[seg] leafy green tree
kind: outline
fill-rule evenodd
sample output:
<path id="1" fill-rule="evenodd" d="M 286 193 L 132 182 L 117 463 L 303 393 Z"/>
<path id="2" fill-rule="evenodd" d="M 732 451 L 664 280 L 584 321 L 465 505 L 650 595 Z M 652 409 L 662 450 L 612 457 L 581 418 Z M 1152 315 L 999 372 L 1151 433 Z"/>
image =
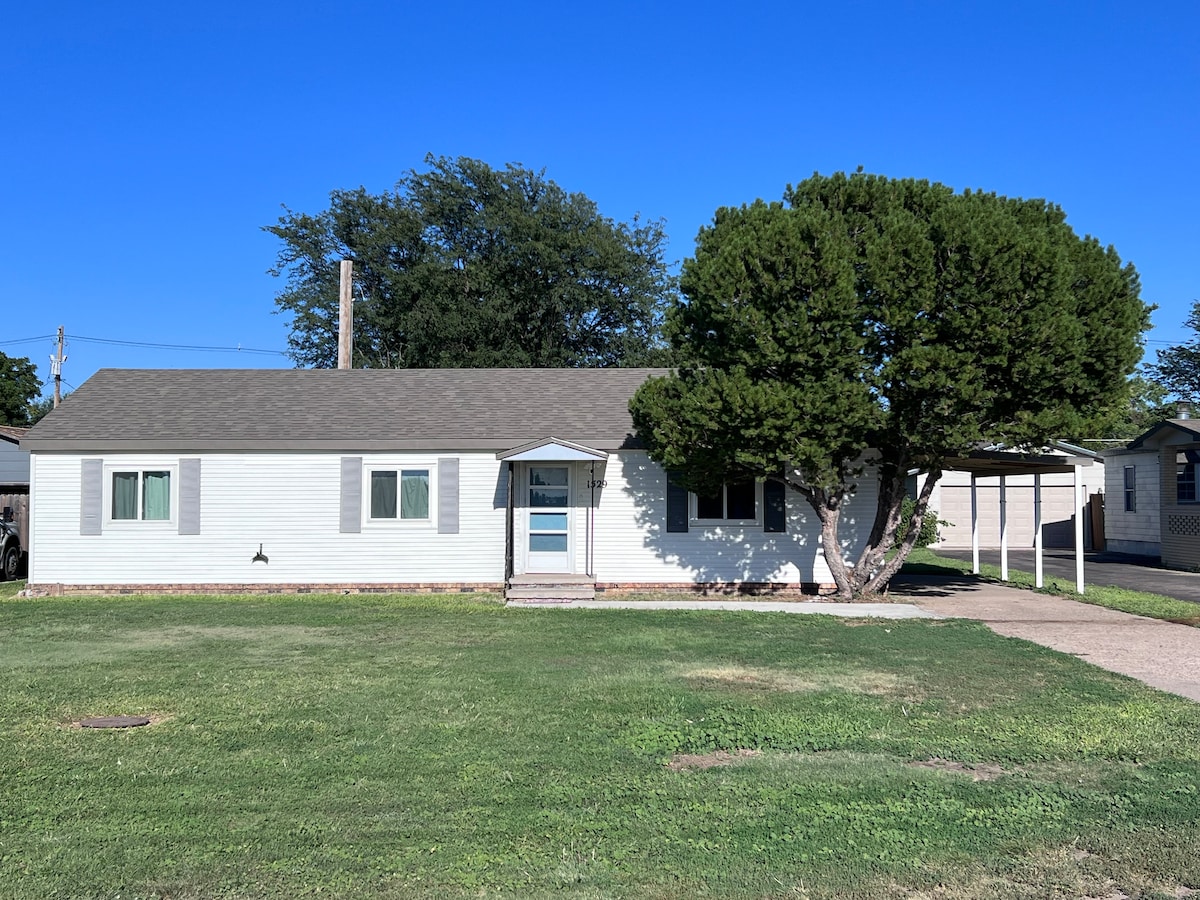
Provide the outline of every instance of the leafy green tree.
<path id="1" fill-rule="evenodd" d="M 1200 400 L 1200 337 L 1156 352 L 1156 362 L 1145 366 L 1147 376 L 1162 388 L 1166 394 L 1178 399 L 1193 402 Z M 1200 301 L 1195 301 L 1184 325 L 1193 332 L 1200 334 Z"/>
<path id="2" fill-rule="evenodd" d="M 637 429 L 654 459 L 676 472 L 688 488 L 707 492 L 731 477 L 781 478 L 809 502 L 821 524 L 823 547 L 840 547 L 840 515 L 865 471 L 878 478 L 878 505 L 866 545 L 851 567 L 839 552 L 825 554 L 840 595 L 848 597 L 884 590 L 922 531 L 929 499 L 947 460 L 967 454 L 982 440 L 1029 447 L 1078 430 L 1092 410 L 1105 404 L 1137 363 L 1148 318 L 1134 269 L 1092 238 L 1077 238 L 1057 206 L 983 193 L 957 193 L 942 185 L 859 174 L 813 177 L 787 190 L 784 201 L 721 209 L 698 237 L 696 256 L 684 263 L 680 287 L 687 300 L 673 308 L 666 328 L 682 365 L 675 374 L 647 382 L 630 403 Z M 898 553 L 887 558 L 901 514 L 906 474 L 915 469 L 927 474 Z"/>
<path id="3" fill-rule="evenodd" d="M 42 386 L 33 363 L 26 357 L 10 357 L 0 351 L 0 424 L 21 427 L 31 425 L 36 419 L 34 413 L 35 400 L 41 395 Z"/>
<path id="4" fill-rule="evenodd" d="M 1166 402 L 1167 392 L 1161 384 L 1143 374 L 1135 374 L 1127 380 L 1122 390 L 1114 393 L 1109 404 L 1101 408 L 1085 422 L 1078 434 L 1065 434 L 1066 441 L 1095 449 L 1120 446 L 1142 434 L 1158 422 L 1175 414 L 1175 404 Z"/>
<path id="5" fill-rule="evenodd" d="M 291 315 L 290 353 L 298 364 L 320 367 L 336 366 L 339 259 L 350 258 L 355 263 L 354 367 L 551 367 L 651 365 L 667 358 L 660 327 L 675 285 L 664 260 L 667 239 L 659 222 L 623 224 L 600 215 L 594 202 L 580 193 L 568 193 L 544 175 L 512 164 L 498 171 L 475 159 L 430 158 L 428 172 L 409 171 L 393 191 L 374 196 L 363 189 L 332 192 L 330 207 L 316 216 L 289 211 L 267 230 L 285 242 L 271 274 L 288 277 L 287 286 L 276 298 L 278 310 Z"/>

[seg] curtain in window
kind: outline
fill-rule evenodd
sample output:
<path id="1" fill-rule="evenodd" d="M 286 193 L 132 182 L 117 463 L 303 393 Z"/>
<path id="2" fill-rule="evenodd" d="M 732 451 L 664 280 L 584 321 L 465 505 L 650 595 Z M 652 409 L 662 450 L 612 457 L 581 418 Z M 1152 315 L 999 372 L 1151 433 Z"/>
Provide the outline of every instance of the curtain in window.
<path id="1" fill-rule="evenodd" d="M 401 487 L 402 495 L 401 502 L 402 518 L 409 519 L 429 519 L 429 474 L 427 470 L 409 470 L 401 472 Z"/>
<path id="2" fill-rule="evenodd" d="M 137 520 L 137 499 L 139 474 L 135 472 L 118 472 L 113 474 L 112 507 L 112 520 Z"/>
<path id="3" fill-rule="evenodd" d="M 390 518 L 397 518 L 397 472 L 389 471 L 371 472 L 371 518 L 375 519 Z"/>
<path id="4" fill-rule="evenodd" d="M 170 516 L 170 473 L 165 471 L 148 471 L 143 474 L 143 492 L 142 519 L 147 520 L 168 520 Z"/>

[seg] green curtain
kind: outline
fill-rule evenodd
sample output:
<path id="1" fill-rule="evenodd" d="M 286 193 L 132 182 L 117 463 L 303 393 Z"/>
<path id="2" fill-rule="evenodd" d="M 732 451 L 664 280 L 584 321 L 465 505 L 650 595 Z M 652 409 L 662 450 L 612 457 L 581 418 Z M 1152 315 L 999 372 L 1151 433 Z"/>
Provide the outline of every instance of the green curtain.
<path id="1" fill-rule="evenodd" d="M 427 470 L 409 470 L 401 472 L 401 516 L 405 519 L 429 519 L 429 474 Z"/>
<path id="2" fill-rule="evenodd" d="M 371 473 L 371 519 L 394 519 L 397 515 L 397 474 L 393 471 L 379 471 Z"/>
<path id="3" fill-rule="evenodd" d="M 143 486 L 142 519 L 147 520 L 168 520 L 170 516 L 170 473 L 166 471 L 148 471 L 143 473 Z"/>
<path id="4" fill-rule="evenodd" d="M 113 476 L 112 505 L 112 520 L 137 520 L 137 499 L 139 472 L 115 472 Z"/>

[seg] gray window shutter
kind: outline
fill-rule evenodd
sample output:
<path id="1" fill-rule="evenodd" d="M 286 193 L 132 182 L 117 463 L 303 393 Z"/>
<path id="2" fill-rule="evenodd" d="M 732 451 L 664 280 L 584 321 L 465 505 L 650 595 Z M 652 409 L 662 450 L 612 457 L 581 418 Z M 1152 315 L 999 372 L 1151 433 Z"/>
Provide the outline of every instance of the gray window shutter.
<path id="1" fill-rule="evenodd" d="M 197 458 L 186 458 L 179 461 L 179 508 L 178 533 L 182 535 L 200 535 L 200 494 L 201 460 Z"/>
<path id="2" fill-rule="evenodd" d="M 342 457 L 341 462 L 340 516 L 340 533 L 360 533 L 362 516 L 362 457 Z"/>
<path id="3" fill-rule="evenodd" d="M 80 535 L 98 535 L 102 534 L 103 508 L 103 460 L 86 458 L 81 460 L 81 484 Z"/>
<path id="4" fill-rule="evenodd" d="M 773 533 L 786 533 L 786 485 L 780 481 L 769 479 L 763 483 L 764 520 L 764 532 Z"/>
<path id="5" fill-rule="evenodd" d="M 460 497 L 459 478 L 460 460 L 456 458 L 438 458 L 438 521 L 437 532 L 443 534 L 459 534 L 459 501 Z"/>
<path id="6" fill-rule="evenodd" d="M 671 533 L 688 533 L 688 491 L 673 481 L 672 473 L 668 472 L 667 477 L 666 510 L 666 532 Z"/>

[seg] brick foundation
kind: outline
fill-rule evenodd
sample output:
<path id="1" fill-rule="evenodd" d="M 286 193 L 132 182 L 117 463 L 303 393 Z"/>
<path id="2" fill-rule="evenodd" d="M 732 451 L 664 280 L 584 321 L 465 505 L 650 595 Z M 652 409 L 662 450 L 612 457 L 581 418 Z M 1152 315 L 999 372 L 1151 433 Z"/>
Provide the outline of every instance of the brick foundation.
<path id="1" fill-rule="evenodd" d="M 47 596 L 51 597 L 89 595 L 113 596 L 147 594 L 174 595 L 199 594 L 229 595 L 240 594 L 381 594 L 404 593 L 481 593 L 502 594 L 504 587 L 502 583 L 465 584 L 459 583 L 408 583 L 278 584 L 268 583 L 246 584 L 210 583 L 188 583 L 184 584 L 102 584 L 88 585 L 66 584 L 28 584 L 24 592 L 26 596 Z"/>
<path id="2" fill-rule="evenodd" d="M 257 595 L 436 593 L 503 594 L 505 587 L 503 583 L 468 584 L 447 582 L 443 583 L 352 583 L 330 584 L 295 583 L 287 584 L 261 583 L 238 584 L 216 583 L 128 584 L 29 584 L 21 594 L 28 597 L 99 596 L 118 596 L 148 594 L 171 595 L 205 594 L 222 595 L 252 594 Z M 769 596 L 782 600 L 830 594 L 836 592 L 836 585 L 823 583 L 779 583 L 757 582 L 734 583 L 654 582 L 596 582 L 596 594 L 662 593 L 719 598 Z"/>

